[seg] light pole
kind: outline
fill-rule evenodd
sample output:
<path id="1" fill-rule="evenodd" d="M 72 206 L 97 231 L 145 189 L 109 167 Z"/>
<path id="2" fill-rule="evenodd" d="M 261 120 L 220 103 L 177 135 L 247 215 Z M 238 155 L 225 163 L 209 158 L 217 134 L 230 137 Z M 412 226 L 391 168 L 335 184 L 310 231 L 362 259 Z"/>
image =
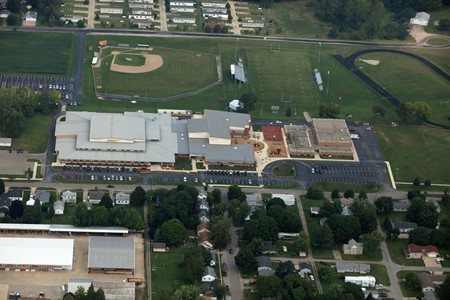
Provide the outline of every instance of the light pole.
<path id="1" fill-rule="evenodd" d="M 328 71 L 328 78 L 327 87 L 326 96 L 328 97 L 329 90 L 330 78 L 330 71 Z"/>
<path id="2" fill-rule="evenodd" d="M 127 101 L 127 112 L 129 108 L 129 103 L 135 104 L 137 102 L 134 100 L 130 101 Z"/>

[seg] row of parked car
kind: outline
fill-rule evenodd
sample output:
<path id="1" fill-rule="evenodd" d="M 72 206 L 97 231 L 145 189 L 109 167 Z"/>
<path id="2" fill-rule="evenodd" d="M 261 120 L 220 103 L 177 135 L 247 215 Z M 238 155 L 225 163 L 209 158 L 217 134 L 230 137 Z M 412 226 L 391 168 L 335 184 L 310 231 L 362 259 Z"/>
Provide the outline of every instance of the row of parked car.
<path id="1" fill-rule="evenodd" d="M 63 170 L 66 171 L 75 171 L 96 172 L 104 172 L 135 173 L 139 171 L 137 170 L 139 169 L 130 167 L 131 168 L 121 167 L 108 167 L 88 166 L 63 166 Z"/>
<path id="2" fill-rule="evenodd" d="M 205 172 L 209 175 L 221 175 L 228 176 L 226 175 L 233 176 L 247 176 L 250 174 L 251 176 L 251 173 L 249 173 L 246 171 L 236 171 L 218 170 L 208 170 Z"/>

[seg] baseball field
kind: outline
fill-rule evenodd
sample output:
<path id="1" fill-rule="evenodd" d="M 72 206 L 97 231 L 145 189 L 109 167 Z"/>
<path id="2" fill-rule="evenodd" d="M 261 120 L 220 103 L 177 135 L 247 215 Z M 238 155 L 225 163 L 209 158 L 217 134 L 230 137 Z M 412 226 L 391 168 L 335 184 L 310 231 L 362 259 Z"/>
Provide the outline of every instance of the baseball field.
<path id="1" fill-rule="evenodd" d="M 0 54 L 0 73 L 11 74 L 23 74 L 56 75 L 71 76 L 73 73 L 75 46 L 75 35 L 68 33 L 48 33 L 42 32 L 38 33 L 9 31 L 2 31 L 0 34 L 0 39 L 2 43 Z"/>

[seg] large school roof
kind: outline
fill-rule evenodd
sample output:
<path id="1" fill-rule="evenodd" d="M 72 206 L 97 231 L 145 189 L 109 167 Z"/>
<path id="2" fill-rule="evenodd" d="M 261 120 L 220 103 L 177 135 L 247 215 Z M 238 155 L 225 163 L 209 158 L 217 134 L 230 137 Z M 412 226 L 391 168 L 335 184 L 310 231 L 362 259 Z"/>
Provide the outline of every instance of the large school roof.
<path id="1" fill-rule="evenodd" d="M 5 265 L 27 265 L 53 266 L 72 267 L 73 261 L 74 239 L 58 239 L 36 238 L 0 238 L 0 264 Z"/>

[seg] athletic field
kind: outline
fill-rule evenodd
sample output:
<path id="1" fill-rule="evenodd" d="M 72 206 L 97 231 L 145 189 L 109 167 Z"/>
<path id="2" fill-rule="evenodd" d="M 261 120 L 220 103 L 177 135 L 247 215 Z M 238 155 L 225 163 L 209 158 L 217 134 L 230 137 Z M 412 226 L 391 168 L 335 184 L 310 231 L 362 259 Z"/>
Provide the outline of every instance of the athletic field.
<path id="1" fill-rule="evenodd" d="M 72 76 L 75 50 L 75 35 L 68 33 L 47 33 L 41 32 L 37 33 L 25 32 L 9 31 L 7 32 L 0 32 L 1 49 L 0 54 L 0 73 L 11 74 L 31 74 L 54 75 L 61 75 Z"/>

